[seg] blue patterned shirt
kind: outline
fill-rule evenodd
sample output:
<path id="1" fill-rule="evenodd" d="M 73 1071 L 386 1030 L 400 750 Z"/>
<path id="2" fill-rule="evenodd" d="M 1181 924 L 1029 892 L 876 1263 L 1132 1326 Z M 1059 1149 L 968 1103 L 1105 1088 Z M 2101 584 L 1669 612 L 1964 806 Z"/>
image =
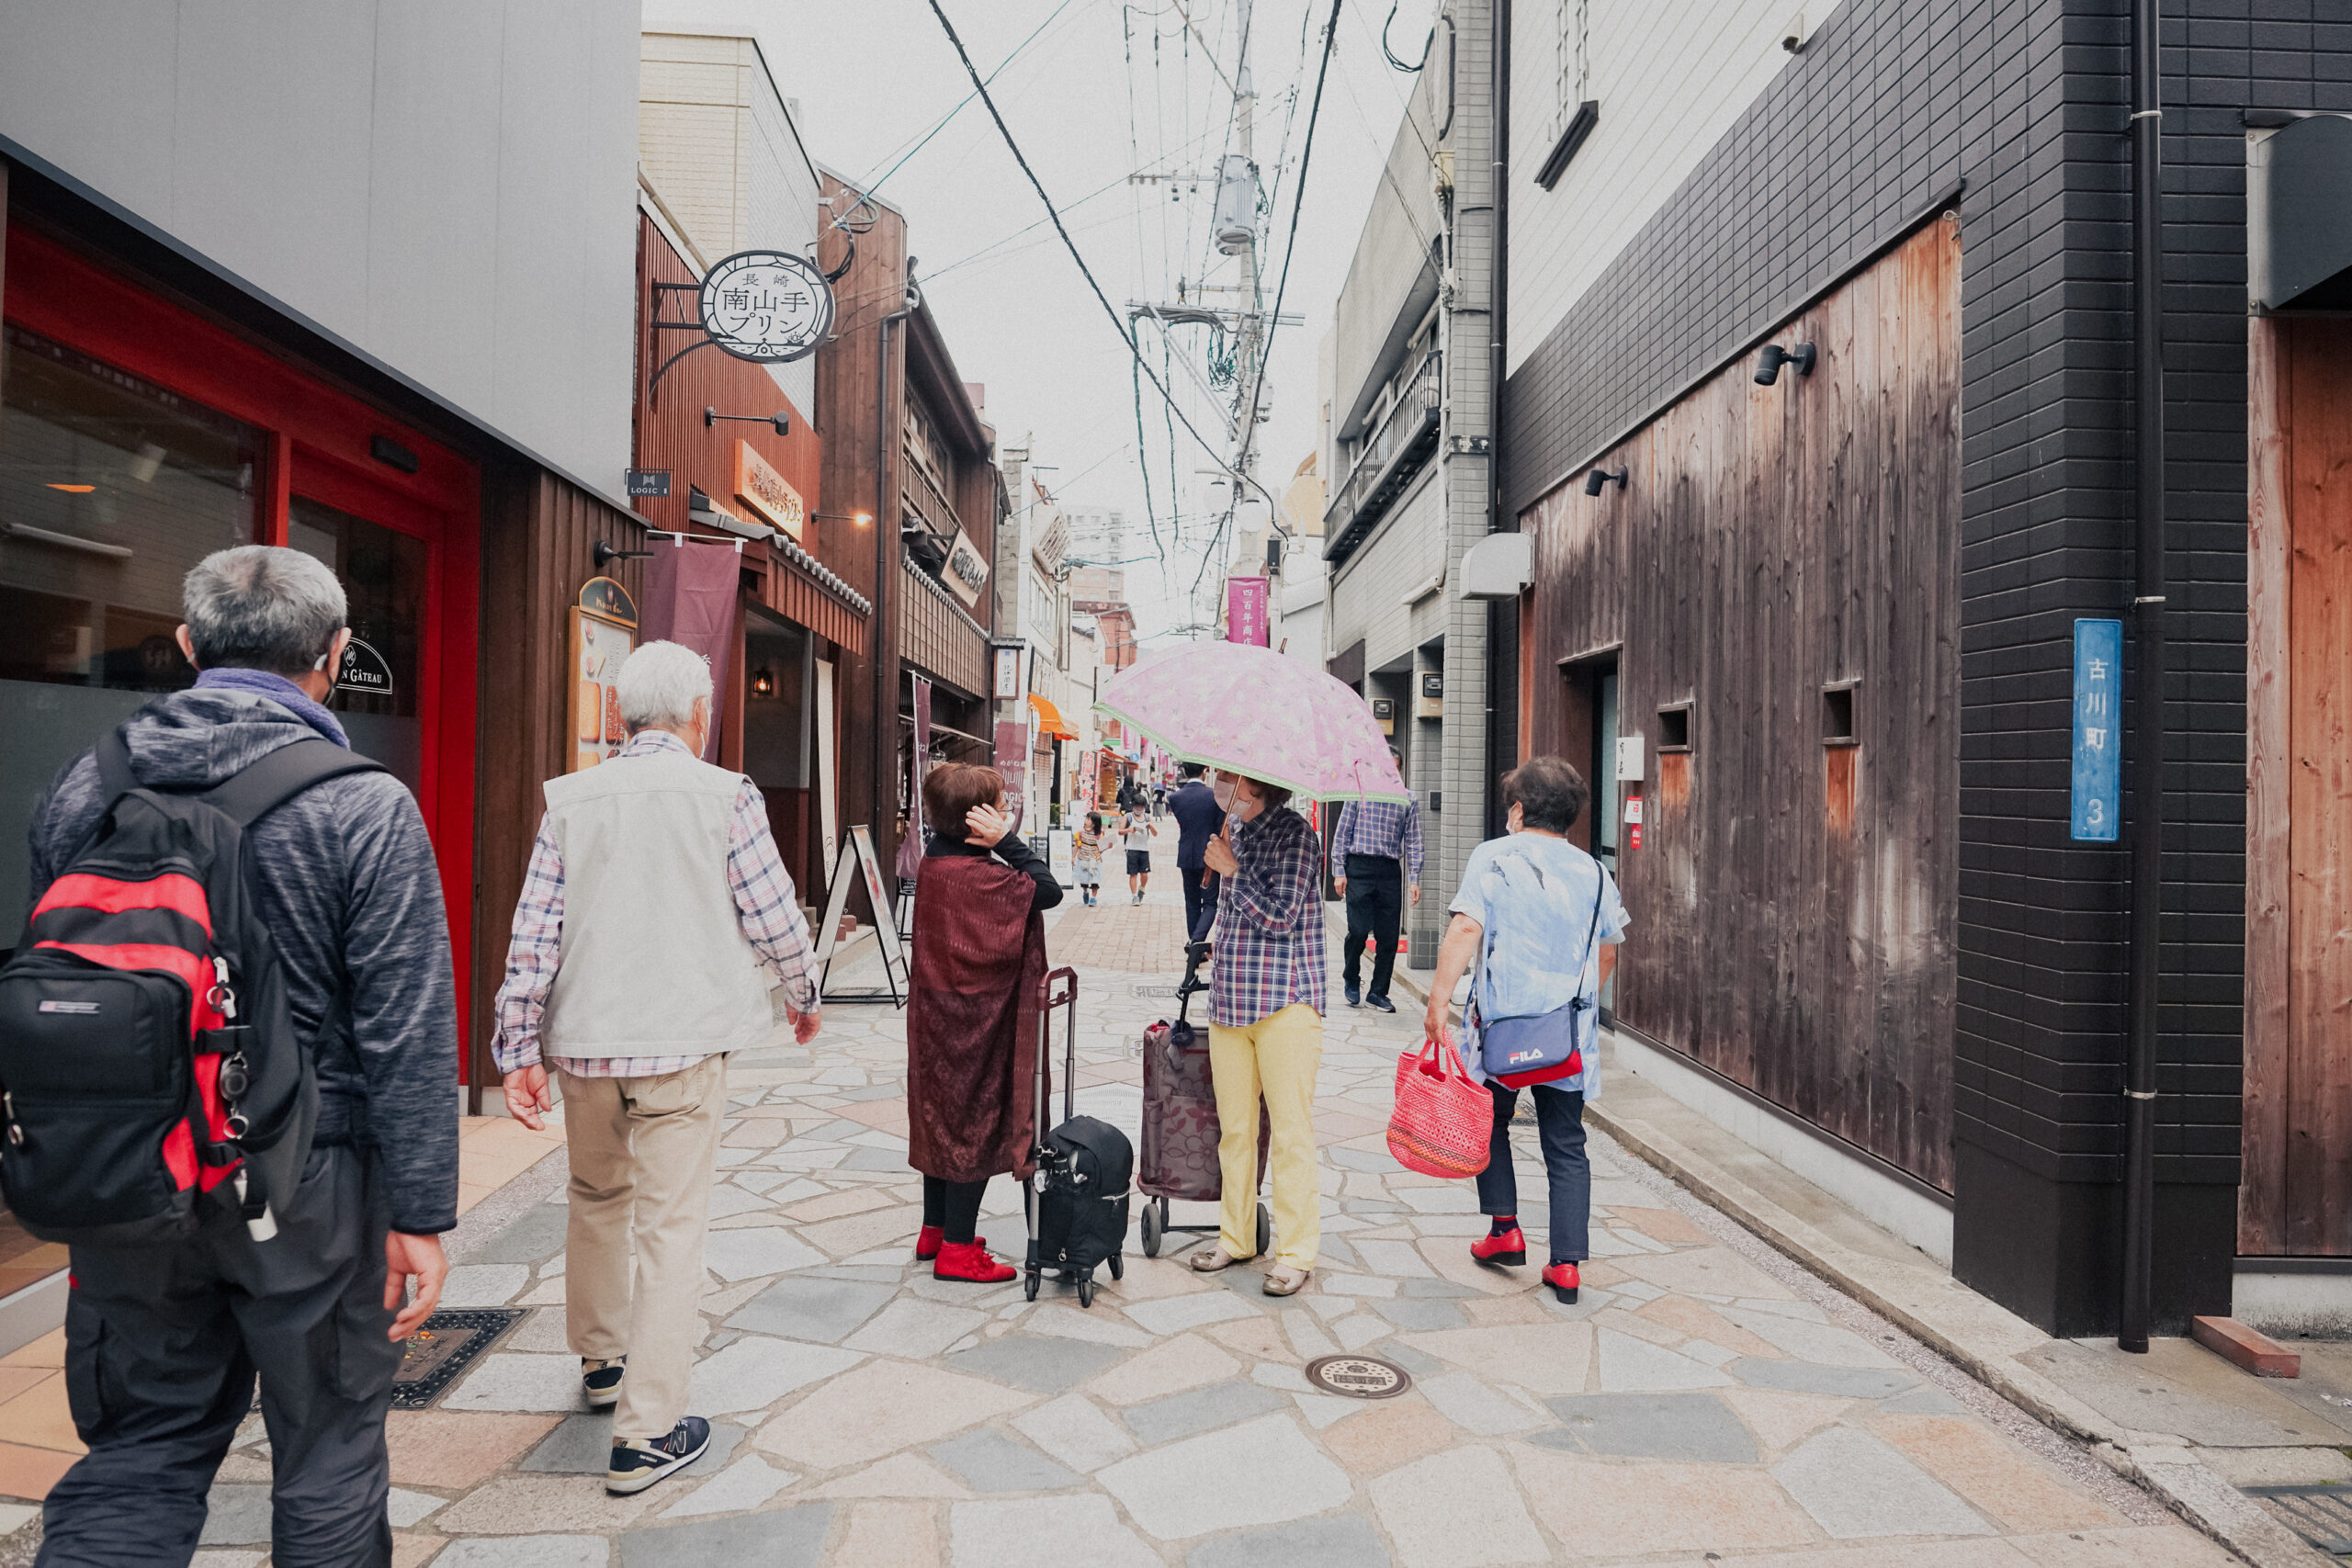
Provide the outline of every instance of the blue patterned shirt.
<path id="1" fill-rule="evenodd" d="M 1229 818 L 1229 839 L 1238 871 L 1224 878 L 1213 935 L 1212 1022 L 1238 1028 L 1252 1024 L 1295 1002 L 1304 1002 L 1320 1016 L 1327 1005 L 1325 932 L 1321 896 L 1321 858 L 1316 834 L 1304 817 L 1287 807 L 1263 813 L 1254 823 Z"/>
<path id="2" fill-rule="evenodd" d="M 1351 853 L 1403 861 L 1408 884 L 1418 885 L 1421 879 L 1423 843 L 1421 818 L 1417 803 L 1363 802 L 1350 801 L 1341 807 L 1331 842 L 1331 866 L 1334 876 L 1345 875 L 1346 857 Z"/>

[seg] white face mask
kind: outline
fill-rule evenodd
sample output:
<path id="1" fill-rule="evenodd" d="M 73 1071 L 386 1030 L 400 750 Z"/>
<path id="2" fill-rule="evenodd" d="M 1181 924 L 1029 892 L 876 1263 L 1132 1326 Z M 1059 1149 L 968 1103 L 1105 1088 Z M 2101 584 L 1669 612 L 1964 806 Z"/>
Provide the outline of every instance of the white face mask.
<path id="1" fill-rule="evenodd" d="M 1220 809 L 1229 813 L 1235 808 L 1236 787 L 1236 775 L 1220 773 L 1214 774 L 1213 792 L 1215 799 Z"/>

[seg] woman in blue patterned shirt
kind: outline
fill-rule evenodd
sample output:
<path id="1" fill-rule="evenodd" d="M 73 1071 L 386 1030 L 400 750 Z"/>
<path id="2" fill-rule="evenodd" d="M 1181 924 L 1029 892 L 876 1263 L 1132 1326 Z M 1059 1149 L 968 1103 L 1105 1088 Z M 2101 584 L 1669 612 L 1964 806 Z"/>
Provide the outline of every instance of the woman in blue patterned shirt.
<path id="1" fill-rule="evenodd" d="M 1229 814 L 1225 827 L 1204 848 L 1204 864 L 1224 879 L 1213 939 L 1210 1064 L 1220 1123 L 1221 1221 L 1218 1243 L 1192 1258 L 1193 1269 L 1214 1272 L 1254 1254 L 1258 1104 L 1262 1094 L 1271 1128 L 1270 1177 L 1278 1249 L 1262 1286 L 1266 1294 L 1287 1297 L 1301 1289 L 1317 1259 L 1319 1244 L 1319 1190 L 1312 1116 L 1326 1007 L 1326 961 L 1319 840 L 1303 816 L 1287 808 L 1291 791 L 1229 773 L 1219 778 L 1216 793 Z"/>

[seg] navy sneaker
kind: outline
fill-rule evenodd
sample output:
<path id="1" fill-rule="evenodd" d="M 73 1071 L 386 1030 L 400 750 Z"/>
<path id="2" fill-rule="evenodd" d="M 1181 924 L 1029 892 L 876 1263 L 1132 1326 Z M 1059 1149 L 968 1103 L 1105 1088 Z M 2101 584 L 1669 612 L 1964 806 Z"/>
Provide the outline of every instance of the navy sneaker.
<path id="1" fill-rule="evenodd" d="M 648 1443 L 616 1442 L 611 1447 L 605 1489 L 612 1495 L 628 1495 L 641 1491 L 701 1457 L 709 1444 L 711 1428 L 707 1420 L 691 1416 L 684 1417 L 667 1436 Z"/>
<path id="2" fill-rule="evenodd" d="M 1350 1008 L 1356 1008 L 1362 1005 L 1360 987 L 1353 984 L 1345 984 L 1343 987 L 1346 1003 Z"/>
<path id="3" fill-rule="evenodd" d="M 1365 998 L 1364 1005 L 1381 1012 L 1394 1014 L 1396 1010 L 1392 1001 L 1384 995 L 1374 995 Z"/>
<path id="4" fill-rule="evenodd" d="M 582 1358 L 582 1383 L 586 1401 L 591 1409 L 607 1409 L 616 1404 L 624 1374 L 626 1357 L 605 1361 Z"/>

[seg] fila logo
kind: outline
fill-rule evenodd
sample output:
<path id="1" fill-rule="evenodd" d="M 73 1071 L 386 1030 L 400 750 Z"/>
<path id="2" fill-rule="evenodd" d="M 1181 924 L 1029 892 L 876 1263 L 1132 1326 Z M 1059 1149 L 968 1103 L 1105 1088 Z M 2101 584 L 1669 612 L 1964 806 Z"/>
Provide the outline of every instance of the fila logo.
<path id="1" fill-rule="evenodd" d="M 59 1014 L 86 1016 L 98 1015 L 101 1010 L 101 1004 L 94 1001 L 76 1001 L 43 1000 L 38 1004 L 38 1011 L 44 1014 Z"/>

